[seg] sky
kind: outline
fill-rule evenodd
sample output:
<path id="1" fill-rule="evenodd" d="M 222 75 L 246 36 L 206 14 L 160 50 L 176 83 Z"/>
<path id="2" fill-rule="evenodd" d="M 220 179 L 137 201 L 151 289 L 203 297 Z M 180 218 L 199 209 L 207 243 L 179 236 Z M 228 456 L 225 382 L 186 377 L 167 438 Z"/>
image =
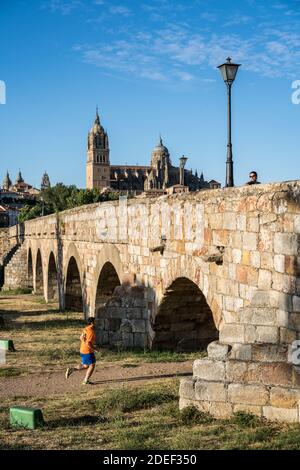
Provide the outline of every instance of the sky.
<path id="1" fill-rule="evenodd" d="M 152 151 L 158 142 L 160 134 L 171 155 L 172 163 L 177 166 L 179 156 L 188 156 L 186 168 L 203 172 L 206 180 L 215 179 L 224 187 L 227 138 L 227 104 L 226 87 L 217 68 L 228 56 L 241 65 L 232 88 L 232 135 L 235 185 L 243 185 L 248 179 L 249 171 L 257 170 L 260 182 L 273 182 L 299 179 L 300 167 L 300 0 L 177 0 L 0 0 L 0 184 L 8 170 L 14 182 L 19 168 L 26 182 L 39 188 L 43 172 L 47 170 L 52 184 L 59 182 L 85 187 L 85 172 L 87 133 L 92 125 L 98 105 L 101 123 L 109 135 L 111 164 L 149 165 Z"/>

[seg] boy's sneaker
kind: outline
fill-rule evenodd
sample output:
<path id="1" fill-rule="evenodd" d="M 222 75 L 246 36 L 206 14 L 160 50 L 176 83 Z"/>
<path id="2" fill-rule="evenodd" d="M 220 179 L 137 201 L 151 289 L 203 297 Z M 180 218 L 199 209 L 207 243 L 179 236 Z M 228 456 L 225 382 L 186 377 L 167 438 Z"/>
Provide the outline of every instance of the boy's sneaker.
<path id="1" fill-rule="evenodd" d="M 94 385 L 92 384 L 94 383 L 89 380 L 86 381 L 85 379 L 82 383 L 82 385 Z"/>
<path id="2" fill-rule="evenodd" d="M 67 368 L 66 372 L 65 373 L 65 378 L 68 379 L 68 378 L 71 374 L 73 371 L 73 369 L 71 368 Z"/>

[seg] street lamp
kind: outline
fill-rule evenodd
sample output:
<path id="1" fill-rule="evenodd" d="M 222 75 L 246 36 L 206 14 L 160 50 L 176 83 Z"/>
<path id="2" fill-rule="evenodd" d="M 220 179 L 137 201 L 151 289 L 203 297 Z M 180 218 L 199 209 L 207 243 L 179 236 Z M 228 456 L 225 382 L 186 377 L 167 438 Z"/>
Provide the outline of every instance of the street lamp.
<path id="1" fill-rule="evenodd" d="M 184 169 L 186 162 L 188 158 L 183 155 L 183 156 L 179 158 L 180 165 L 179 166 L 180 171 L 179 173 L 180 179 L 179 184 L 183 186 L 184 186 Z"/>
<path id="2" fill-rule="evenodd" d="M 233 168 L 232 150 L 231 133 L 231 87 L 235 79 L 238 69 L 241 64 L 237 64 L 231 63 L 231 59 L 232 58 L 228 57 L 226 62 L 216 68 L 219 68 L 222 75 L 224 81 L 227 87 L 228 97 L 228 140 L 227 149 L 226 172 L 226 180 L 225 187 L 234 187 Z"/>

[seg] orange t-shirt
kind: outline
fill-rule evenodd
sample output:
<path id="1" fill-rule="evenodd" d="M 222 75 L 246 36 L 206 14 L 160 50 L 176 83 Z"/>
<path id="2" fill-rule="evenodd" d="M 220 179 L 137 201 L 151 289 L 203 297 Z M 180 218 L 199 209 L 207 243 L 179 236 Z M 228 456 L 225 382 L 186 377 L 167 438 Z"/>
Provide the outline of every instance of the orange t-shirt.
<path id="1" fill-rule="evenodd" d="M 93 347 L 96 337 L 95 339 L 94 326 L 92 325 L 87 325 L 89 326 L 85 327 L 82 333 L 83 339 L 81 339 L 80 352 L 80 353 L 85 354 L 93 353 L 94 351 L 92 345 Z M 92 344 L 90 346 L 89 342 L 90 343 Z"/>

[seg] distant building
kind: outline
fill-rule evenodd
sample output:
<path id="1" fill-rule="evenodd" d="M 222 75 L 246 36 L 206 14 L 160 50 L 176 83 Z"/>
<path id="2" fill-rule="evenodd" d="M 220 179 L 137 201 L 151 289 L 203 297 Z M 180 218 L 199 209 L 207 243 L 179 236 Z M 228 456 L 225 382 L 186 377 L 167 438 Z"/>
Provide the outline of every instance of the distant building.
<path id="1" fill-rule="evenodd" d="M 46 171 L 45 171 L 42 178 L 41 185 L 41 190 L 44 190 L 50 188 L 51 186 L 49 177 Z"/>
<path id="2" fill-rule="evenodd" d="M 0 226 L 10 226 L 15 225 L 20 211 L 25 205 L 34 206 L 36 203 L 36 197 L 39 195 L 40 191 L 28 183 L 25 182 L 20 171 L 19 171 L 14 184 L 12 182 L 8 172 L 8 170 L 3 181 L 2 188 L 0 191 Z M 50 186 L 50 182 L 49 177 L 45 171 L 42 180 L 42 184 L 45 188 Z"/>
<path id="3" fill-rule="evenodd" d="M 151 158 L 151 162 L 149 166 L 115 165 L 110 165 L 110 155 L 109 142 L 107 133 L 101 125 L 97 109 L 94 123 L 88 134 L 86 173 L 86 186 L 88 189 L 97 188 L 101 189 L 106 188 L 110 188 L 114 190 L 133 192 L 137 194 L 144 192 L 152 195 L 153 193 L 161 194 L 165 193 L 167 189 L 173 186 L 177 186 L 176 191 L 174 187 L 173 192 L 180 192 L 184 189 L 178 187 L 180 182 L 179 167 L 173 166 L 168 149 L 164 146 L 161 136 L 158 144 L 153 150 Z M 184 170 L 184 185 L 180 185 L 188 188 L 183 190 L 194 191 L 205 189 L 209 189 L 222 186 L 217 181 L 213 180 L 210 182 L 204 180 L 203 173 L 198 177 L 197 170 L 194 175 L 192 170 Z"/>

